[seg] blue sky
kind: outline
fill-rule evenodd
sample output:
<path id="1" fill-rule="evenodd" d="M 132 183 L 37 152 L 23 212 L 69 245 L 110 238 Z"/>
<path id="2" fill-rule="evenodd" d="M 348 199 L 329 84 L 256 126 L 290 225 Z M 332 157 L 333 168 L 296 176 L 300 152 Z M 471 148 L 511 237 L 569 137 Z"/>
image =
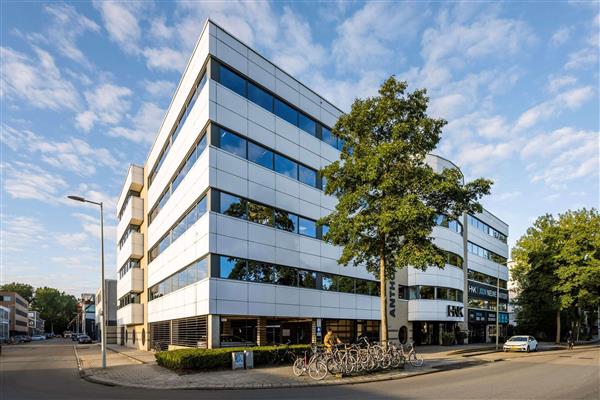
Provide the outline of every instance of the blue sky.
<path id="1" fill-rule="evenodd" d="M 354 98 L 373 95 L 384 78 L 394 74 L 408 81 L 411 89 L 426 87 L 431 98 L 430 113 L 449 120 L 437 152 L 461 165 L 467 179 L 482 176 L 494 179 L 493 195 L 483 200 L 484 205 L 509 224 L 511 246 L 538 215 L 599 205 L 599 47 L 600 13 L 598 2 L 538 3 L 344 2 L 261 3 L 239 2 L 147 2 L 131 3 L 2 2 L 1 39 L 1 231 L 1 283 L 17 280 L 37 286 L 50 285 L 76 295 L 95 290 L 99 284 L 98 210 L 65 199 L 67 194 L 78 194 L 107 203 L 107 276 L 116 277 L 115 253 L 116 201 L 129 162 L 142 164 L 205 19 L 209 17 L 346 111 Z"/>

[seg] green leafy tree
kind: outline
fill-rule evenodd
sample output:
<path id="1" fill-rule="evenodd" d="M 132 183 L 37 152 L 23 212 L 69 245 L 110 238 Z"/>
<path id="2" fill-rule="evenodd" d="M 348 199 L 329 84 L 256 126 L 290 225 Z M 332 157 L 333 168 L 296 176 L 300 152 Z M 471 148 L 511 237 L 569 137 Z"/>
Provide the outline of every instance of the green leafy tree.
<path id="1" fill-rule="evenodd" d="M 68 323 L 75 315 L 77 311 L 77 301 L 75 297 L 60 291 L 54 288 L 44 287 L 36 289 L 33 304 L 34 308 L 39 311 L 42 319 L 46 320 L 47 328 L 52 332 L 61 332 L 66 329 Z"/>
<path id="2" fill-rule="evenodd" d="M 561 315 L 579 323 L 580 311 L 584 309 L 592 310 L 600 306 L 600 216 L 596 209 L 583 209 L 560 214 L 557 219 L 550 215 L 539 217 L 518 242 L 512 253 L 515 264 L 512 272 L 519 289 L 518 302 L 518 324 L 535 332 L 549 333 L 554 325 L 555 331 L 555 341 L 559 343 L 562 335 L 561 326 Z"/>
<path id="3" fill-rule="evenodd" d="M 465 212 L 481 211 L 479 198 L 490 192 L 491 181 L 481 178 L 465 184 L 459 169 L 446 169 L 437 174 L 426 162 L 426 156 L 437 147 L 445 120 L 428 117 L 427 112 L 428 99 L 425 89 L 407 93 L 407 84 L 392 76 L 380 87 L 378 96 L 354 100 L 350 113 L 339 117 L 332 133 L 344 141 L 341 158 L 323 169 L 322 173 L 326 180 L 326 193 L 338 197 L 338 203 L 334 212 L 318 222 L 330 226 L 324 238 L 336 245 L 344 246 L 339 264 L 364 264 L 368 271 L 379 277 L 381 296 L 381 340 L 387 340 L 387 317 L 386 280 L 392 277 L 396 271 L 407 266 L 423 269 L 432 266 L 443 268 L 447 255 L 432 242 L 431 234 L 437 215 L 442 214 L 457 219 Z"/>
<path id="4" fill-rule="evenodd" d="M 23 283 L 14 282 L 6 284 L 0 286 L 0 290 L 5 291 L 9 291 L 18 293 L 21 296 L 28 302 L 32 301 L 34 292 L 34 288 L 31 285 Z"/>

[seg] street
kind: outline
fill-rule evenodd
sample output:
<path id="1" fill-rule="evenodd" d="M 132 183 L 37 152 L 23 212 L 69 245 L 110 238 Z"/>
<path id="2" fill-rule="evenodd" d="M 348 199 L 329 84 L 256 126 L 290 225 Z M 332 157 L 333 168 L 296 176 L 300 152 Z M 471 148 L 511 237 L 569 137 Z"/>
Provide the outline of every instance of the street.
<path id="1" fill-rule="evenodd" d="M 398 380 L 362 384 L 300 388 L 296 389 L 215 391 L 182 390 L 167 391 L 112 387 L 91 383 L 80 378 L 72 342 L 63 338 L 44 342 L 5 346 L 0 360 L 0 398 L 4 400 L 23 399 L 211 399 L 276 399 L 284 398 L 297 399 L 309 398 L 346 399 L 576 399 L 600 399 L 600 347 L 531 354 L 498 353 L 481 356 L 482 359 L 506 359 L 479 366 L 445 371 Z"/>

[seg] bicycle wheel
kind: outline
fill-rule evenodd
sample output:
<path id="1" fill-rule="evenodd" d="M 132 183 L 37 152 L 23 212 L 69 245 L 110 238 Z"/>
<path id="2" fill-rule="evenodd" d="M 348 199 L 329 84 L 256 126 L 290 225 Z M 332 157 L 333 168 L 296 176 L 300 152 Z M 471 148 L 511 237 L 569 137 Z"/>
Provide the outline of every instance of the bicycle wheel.
<path id="1" fill-rule="evenodd" d="M 332 357 L 331 357 L 327 359 L 326 364 L 327 370 L 332 374 L 337 375 L 342 373 L 342 368 L 339 362 L 336 358 Z"/>
<path id="2" fill-rule="evenodd" d="M 314 362 L 309 364 L 308 369 L 308 373 L 311 378 L 315 380 L 320 380 L 324 379 L 327 375 L 328 373 L 328 369 L 326 365 L 321 361 L 316 361 Z"/>
<path id="3" fill-rule="evenodd" d="M 411 352 L 409 356 L 409 361 L 411 365 L 415 367 L 419 367 L 423 365 L 424 361 L 423 357 L 414 352 Z"/>
<path id="4" fill-rule="evenodd" d="M 304 358 L 298 357 L 295 361 L 292 367 L 293 374 L 298 377 L 303 375 L 306 371 L 304 363 Z"/>

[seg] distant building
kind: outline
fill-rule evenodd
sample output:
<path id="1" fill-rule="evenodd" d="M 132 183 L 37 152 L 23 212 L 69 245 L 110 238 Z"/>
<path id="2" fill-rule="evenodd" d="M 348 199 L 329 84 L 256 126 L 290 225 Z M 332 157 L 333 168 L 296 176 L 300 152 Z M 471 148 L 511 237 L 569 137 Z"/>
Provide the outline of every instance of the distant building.
<path id="1" fill-rule="evenodd" d="M 28 303 L 22 296 L 15 292 L 4 291 L 0 291 L 0 306 L 3 306 L 9 309 L 9 317 L 10 321 L 9 328 L 9 336 L 22 335 L 28 335 Z"/>
<path id="2" fill-rule="evenodd" d="M 45 320 L 42 319 L 38 311 L 29 311 L 28 314 L 29 336 L 45 334 Z"/>
<path id="3" fill-rule="evenodd" d="M 9 339 L 10 321 L 10 309 L 4 306 L 0 306 L 0 343 L 7 341 Z"/>
<path id="4" fill-rule="evenodd" d="M 107 333 L 106 339 L 108 344 L 117 344 L 117 283 L 116 279 L 105 279 L 105 285 L 107 294 L 106 298 L 107 306 L 106 321 L 107 329 L 106 333 Z M 96 327 L 97 336 L 99 341 L 101 337 L 101 315 L 103 308 L 103 300 L 102 289 L 100 288 L 96 293 L 95 315 Z"/>
<path id="5" fill-rule="evenodd" d="M 97 339 L 96 324 L 95 301 L 95 297 L 96 297 L 94 293 L 83 293 L 81 295 L 80 306 L 81 332 L 86 334 L 93 339 Z"/>
<path id="6" fill-rule="evenodd" d="M 514 281 L 513 276 L 512 270 L 516 263 L 512 260 L 508 262 L 509 274 L 508 287 L 510 300 L 508 305 L 509 321 L 509 325 L 513 326 L 513 327 L 517 325 L 516 314 L 516 310 L 515 305 L 517 300 L 518 294 L 518 287 L 516 281 Z"/>

